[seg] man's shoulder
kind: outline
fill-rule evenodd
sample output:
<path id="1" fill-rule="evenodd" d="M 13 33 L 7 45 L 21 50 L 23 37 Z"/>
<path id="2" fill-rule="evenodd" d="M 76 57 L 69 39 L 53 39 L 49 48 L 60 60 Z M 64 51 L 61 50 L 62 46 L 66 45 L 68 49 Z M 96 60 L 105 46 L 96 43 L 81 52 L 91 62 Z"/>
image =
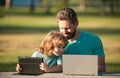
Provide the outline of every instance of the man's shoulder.
<path id="1" fill-rule="evenodd" d="M 92 43 L 101 43 L 101 41 L 100 37 L 94 34 L 93 34 L 86 32 L 81 32 L 81 40 L 85 41 L 83 42 Z"/>
<path id="2" fill-rule="evenodd" d="M 96 35 L 88 32 L 82 32 L 84 31 L 80 32 L 80 36 L 84 38 L 93 39 L 98 39 L 100 38 Z"/>

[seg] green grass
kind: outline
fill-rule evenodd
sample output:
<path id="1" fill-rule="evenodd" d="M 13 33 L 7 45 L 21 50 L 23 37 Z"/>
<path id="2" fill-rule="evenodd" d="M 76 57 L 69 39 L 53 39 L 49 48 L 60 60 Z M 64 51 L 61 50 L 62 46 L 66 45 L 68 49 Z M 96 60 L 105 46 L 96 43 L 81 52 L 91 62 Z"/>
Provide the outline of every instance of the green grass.
<path id="1" fill-rule="evenodd" d="M 21 55 L 27 56 L 31 56 L 32 54 L 41 42 L 46 34 L 50 31 L 53 30 L 58 30 L 58 26 L 55 15 L 39 15 L 33 14 L 30 15 L 26 13 L 25 15 L 23 14 L 12 14 L 6 13 L 5 16 L 1 17 L 0 18 L 0 72 L 3 71 L 15 71 L 15 69 L 17 62 L 17 57 Z M 103 43 L 106 57 L 105 56 L 106 62 L 106 66 L 107 72 L 120 72 L 120 63 L 119 59 L 120 55 L 120 22 L 119 24 L 120 19 L 119 17 L 107 16 L 109 17 L 93 16 L 89 15 L 85 16 L 79 15 L 79 24 L 78 29 L 84 31 L 85 31 L 96 34 L 100 37 Z"/>

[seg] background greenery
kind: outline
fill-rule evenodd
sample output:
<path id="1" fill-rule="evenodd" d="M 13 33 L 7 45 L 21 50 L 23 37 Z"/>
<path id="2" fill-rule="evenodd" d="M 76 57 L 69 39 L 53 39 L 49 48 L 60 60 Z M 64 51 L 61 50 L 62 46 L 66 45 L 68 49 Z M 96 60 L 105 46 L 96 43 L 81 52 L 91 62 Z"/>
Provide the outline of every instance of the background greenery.
<path id="1" fill-rule="evenodd" d="M 17 57 L 20 56 L 31 56 L 33 52 L 34 52 L 41 42 L 47 33 L 52 30 L 59 30 L 58 27 L 58 25 L 56 19 L 56 14 L 57 10 L 56 8 L 52 8 L 52 13 L 50 14 L 46 14 L 44 8 L 37 9 L 33 12 L 29 12 L 29 9 L 27 8 L 19 8 L 13 7 L 15 8 L 5 9 L 4 7 L 0 7 L 0 72 L 7 71 L 17 71 L 15 70 L 17 62 Z M 105 55 L 106 67 L 106 71 L 109 72 L 120 72 L 120 60 L 119 62 L 120 54 L 120 14 L 114 15 L 109 14 L 108 16 L 104 17 L 101 16 L 98 7 L 96 8 L 89 9 L 89 8 L 83 12 L 80 12 L 75 6 L 79 5 L 78 4 L 72 1 L 70 5 L 74 5 L 74 7 L 72 7 L 77 13 L 79 20 L 79 24 L 78 28 L 80 31 L 84 31 L 98 35 L 101 39 L 103 43 L 104 47 Z"/>

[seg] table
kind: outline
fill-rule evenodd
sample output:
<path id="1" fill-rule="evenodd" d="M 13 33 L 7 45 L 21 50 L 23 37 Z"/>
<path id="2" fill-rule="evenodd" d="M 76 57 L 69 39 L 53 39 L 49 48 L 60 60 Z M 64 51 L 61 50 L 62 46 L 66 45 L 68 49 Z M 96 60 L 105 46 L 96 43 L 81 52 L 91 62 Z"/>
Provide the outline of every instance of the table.
<path id="1" fill-rule="evenodd" d="M 95 76 L 88 76 L 74 75 L 65 75 L 62 73 L 46 73 L 39 75 L 18 75 L 17 72 L 0 72 L 0 78 L 120 78 L 120 73 L 102 73 L 101 75 Z"/>

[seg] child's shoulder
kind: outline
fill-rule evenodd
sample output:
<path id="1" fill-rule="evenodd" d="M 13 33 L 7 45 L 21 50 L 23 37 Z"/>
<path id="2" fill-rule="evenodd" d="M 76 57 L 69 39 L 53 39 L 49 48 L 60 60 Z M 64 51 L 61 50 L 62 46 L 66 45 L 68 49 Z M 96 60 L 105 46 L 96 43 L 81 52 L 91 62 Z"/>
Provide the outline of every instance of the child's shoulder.
<path id="1" fill-rule="evenodd" d="M 43 54 L 41 52 L 37 51 L 35 51 L 32 55 L 32 57 L 43 57 Z"/>

